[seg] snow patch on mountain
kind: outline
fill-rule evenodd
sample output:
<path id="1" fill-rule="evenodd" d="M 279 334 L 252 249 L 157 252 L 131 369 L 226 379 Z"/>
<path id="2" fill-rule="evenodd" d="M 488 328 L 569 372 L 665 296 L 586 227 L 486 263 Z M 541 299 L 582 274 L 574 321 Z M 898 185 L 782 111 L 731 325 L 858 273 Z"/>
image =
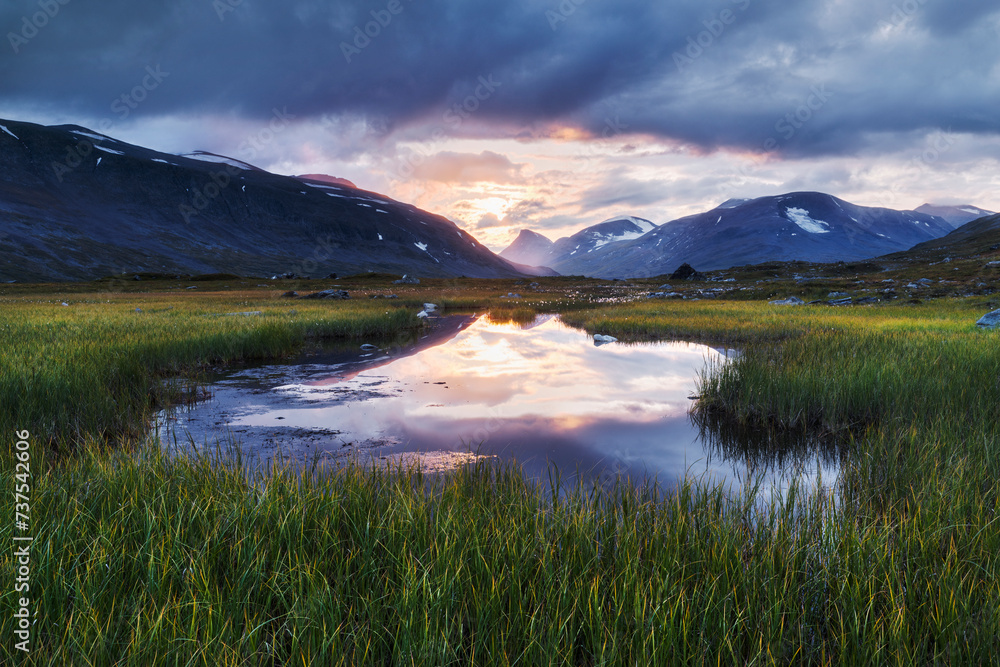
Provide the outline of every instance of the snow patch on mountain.
<path id="1" fill-rule="evenodd" d="M 12 132 L 6 127 L 2 125 L 0 125 L 0 130 L 1 130 L 14 138 L 19 140 L 19 138 Z"/>
<path id="2" fill-rule="evenodd" d="M 814 234 L 821 234 L 830 233 L 829 224 L 823 221 L 813 219 L 807 210 L 799 208 L 790 207 L 786 209 L 786 214 L 791 221 L 805 231 Z"/>

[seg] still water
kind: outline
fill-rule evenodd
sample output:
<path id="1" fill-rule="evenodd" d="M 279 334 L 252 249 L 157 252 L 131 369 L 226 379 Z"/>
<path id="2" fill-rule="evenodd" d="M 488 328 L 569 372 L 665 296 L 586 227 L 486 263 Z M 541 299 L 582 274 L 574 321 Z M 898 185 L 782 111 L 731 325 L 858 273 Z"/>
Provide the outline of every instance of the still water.
<path id="1" fill-rule="evenodd" d="M 328 463 L 352 459 L 369 464 L 400 460 L 440 472 L 482 456 L 519 462 L 529 477 L 545 480 L 554 464 L 566 482 L 581 474 L 586 479 L 609 479 L 621 475 L 671 484 L 686 475 L 738 487 L 756 474 L 767 488 L 783 489 L 796 473 L 806 483 L 832 485 L 837 473 L 836 456 L 800 447 L 796 455 L 765 455 L 694 423 L 689 414 L 699 375 L 707 365 L 725 363 L 737 353 L 689 343 L 597 344 L 586 333 L 566 326 L 553 316 L 540 316 L 527 325 L 493 323 L 484 316 L 462 315 L 437 318 L 419 339 L 401 344 L 381 344 L 374 350 L 351 349 L 316 353 L 291 363 L 233 370 L 211 383 L 212 399 L 159 415 L 158 428 L 163 445 L 172 451 L 237 446 L 245 461 L 267 464 L 272 459 Z"/>

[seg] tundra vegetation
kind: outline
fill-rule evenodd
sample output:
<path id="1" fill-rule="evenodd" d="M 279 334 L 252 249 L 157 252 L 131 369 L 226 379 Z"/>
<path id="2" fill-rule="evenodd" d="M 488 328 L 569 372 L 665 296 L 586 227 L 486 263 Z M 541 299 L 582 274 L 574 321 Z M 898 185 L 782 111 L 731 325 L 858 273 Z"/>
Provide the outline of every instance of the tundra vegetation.
<path id="1" fill-rule="evenodd" d="M 792 280 L 789 268 L 758 268 L 705 283 L 673 286 L 689 299 L 643 299 L 666 279 L 624 283 L 565 278 L 528 281 L 432 280 L 402 287 L 379 275 L 336 281 L 353 298 L 328 302 L 281 298 L 282 292 L 332 288 L 335 281 L 254 281 L 230 277 L 198 282 L 159 278 L 66 285 L 11 285 L 0 290 L 0 423 L 6 442 L 0 489 L 14 497 L 14 432 L 31 431 L 31 603 L 38 612 L 26 664 L 218 665 L 339 664 L 986 664 L 1000 652 L 1000 333 L 976 328 L 977 317 L 997 306 L 988 294 L 962 296 L 982 279 L 971 273 L 912 295 L 904 285 L 919 275 L 897 275 L 898 299 L 862 306 L 771 306 L 766 300 L 795 294 L 807 302 L 836 291 L 885 290 L 861 269 L 832 269 L 821 281 Z M 795 486 L 784 496 L 763 496 L 751 485 L 736 493 L 690 478 L 669 489 L 634 480 L 559 491 L 559 470 L 546 482 L 530 482 L 516 466 L 479 461 L 452 474 L 431 476 L 416 468 L 246 469 L 224 451 L 200 457 L 167 457 L 146 435 L 151 414 L 165 404 L 197 399 L 197 388 L 164 381 L 221 365 L 289 356 L 323 338 L 372 343 L 424 326 L 415 316 L 425 302 L 486 313 L 498 321 L 528 322 L 535 312 L 560 312 L 567 324 L 628 341 L 691 340 L 729 344 L 742 350 L 735 362 L 705 370 L 694 417 L 765 436 L 753 442 L 775 442 L 792 432 L 835 443 L 844 453 L 838 484 L 822 492 Z M 15 594 L 9 585 L 0 594 L 3 663 L 12 662 Z M 3 572 L 15 569 L 12 549 L 2 550 Z M 0 540 L 11 545 L 12 522 L 3 523 Z"/>

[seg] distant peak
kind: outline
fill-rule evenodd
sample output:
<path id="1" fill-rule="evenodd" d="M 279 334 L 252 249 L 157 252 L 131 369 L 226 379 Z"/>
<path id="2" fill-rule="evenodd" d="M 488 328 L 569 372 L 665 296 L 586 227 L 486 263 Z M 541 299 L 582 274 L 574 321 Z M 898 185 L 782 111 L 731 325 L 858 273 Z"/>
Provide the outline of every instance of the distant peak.
<path id="1" fill-rule="evenodd" d="M 716 208 L 723 209 L 727 209 L 734 208 L 750 201 L 752 199 L 744 198 L 731 198 L 721 204 Z"/>

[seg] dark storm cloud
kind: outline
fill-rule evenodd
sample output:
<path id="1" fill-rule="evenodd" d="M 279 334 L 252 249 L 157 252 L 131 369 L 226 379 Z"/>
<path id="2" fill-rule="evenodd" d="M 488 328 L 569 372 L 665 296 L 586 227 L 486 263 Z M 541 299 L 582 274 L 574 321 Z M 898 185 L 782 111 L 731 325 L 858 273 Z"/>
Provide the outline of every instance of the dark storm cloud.
<path id="1" fill-rule="evenodd" d="M 6 35 L 0 67 L 5 108 L 52 109 L 87 117 L 121 118 L 124 111 L 146 114 L 233 114 L 266 122 L 277 107 L 304 119 L 352 114 L 376 118 L 390 131 L 431 118 L 439 132 L 523 132 L 525 127 L 574 125 L 598 135 L 641 132 L 679 140 L 708 150 L 729 147 L 803 155 L 858 151 L 876 135 L 936 129 L 984 133 L 1000 131 L 1000 83 L 993 68 L 999 57 L 1000 9 L 993 0 L 850 0 L 834 3 L 768 0 L 668 0 L 517 0 L 489 3 L 454 0 L 391 0 L 266 3 L 260 0 L 103 1 L 63 0 L 16 0 L 0 7 L 0 27 Z M 142 104 L 133 106 L 132 91 L 139 91 Z M 161 73 L 152 91 L 150 71 Z"/>

